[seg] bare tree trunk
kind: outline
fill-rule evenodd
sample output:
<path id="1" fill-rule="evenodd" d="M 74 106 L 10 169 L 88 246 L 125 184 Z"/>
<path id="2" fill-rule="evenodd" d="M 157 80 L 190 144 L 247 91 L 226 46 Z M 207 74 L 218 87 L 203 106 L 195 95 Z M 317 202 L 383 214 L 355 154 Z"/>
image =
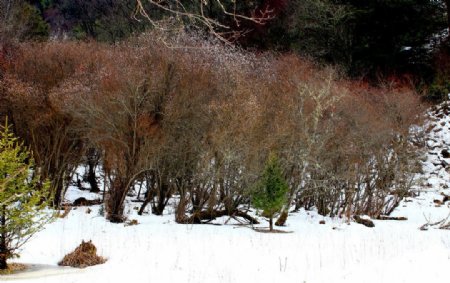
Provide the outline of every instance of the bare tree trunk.
<path id="1" fill-rule="evenodd" d="M 187 202 L 185 194 L 180 193 L 180 200 L 177 206 L 175 214 L 175 221 L 178 223 L 182 224 L 189 223 L 188 218 L 186 215 L 186 210 Z"/>
<path id="2" fill-rule="evenodd" d="M 168 202 L 171 197 L 171 188 L 163 178 L 162 181 L 159 182 L 158 187 L 158 191 L 156 192 L 157 202 L 153 204 L 152 209 L 152 213 L 155 215 L 163 215 L 163 212 Z"/>
<path id="3" fill-rule="evenodd" d="M 284 226 L 286 222 L 288 215 L 288 213 L 287 208 L 284 208 L 281 213 L 279 217 L 275 223 L 276 226 Z"/>
<path id="4" fill-rule="evenodd" d="M 273 216 L 270 216 L 269 223 L 269 228 L 270 226 L 269 230 L 272 231 L 273 231 Z"/>
<path id="5" fill-rule="evenodd" d="M 7 261 L 7 255 L 6 236 L 6 231 L 3 231 L 0 241 L 0 270 L 4 270 L 8 268 Z M 6 215 L 5 217 L 6 209 L 6 205 L 2 207 L 0 223 L 0 227 L 5 228 L 6 222 Z"/>
<path id="6" fill-rule="evenodd" d="M 142 215 L 146 206 L 151 202 L 152 202 L 152 211 L 153 215 L 162 215 L 165 208 L 168 202 L 171 197 L 171 189 L 167 183 L 164 178 L 156 177 L 156 173 L 152 175 L 152 178 L 147 178 L 147 190 L 144 202 L 139 210 L 138 215 Z M 153 202 L 154 198 L 157 200 Z"/>
<path id="7" fill-rule="evenodd" d="M 89 161 L 88 168 L 89 166 L 88 171 L 87 181 L 89 182 L 91 189 L 90 191 L 94 193 L 96 193 L 100 191 L 100 189 L 99 189 L 95 175 L 94 166 Z"/>
<path id="8" fill-rule="evenodd" d="M 147 191 L 145 199 L 138 212 L 138 215 L 142 215 L 146 207 L 151 201 L 153 198 L 153 191 L 151 190 L 149 191 Z"/>
<path id="9" fill-rule="evenodd" d="M 55 191 L 53 202 L 53 206 L 57 208 L 60 205 L 62 196 L 63 185 L 63 181 L 62 179 L 58 179 L 54 185 Z"/>
<path id="10" fill-rule="evenodd" d="M 112 186 L 106 199 L 106 203 L 107 219 L 114 223 L 120 223 L 124 221 L 124 217 L 123 213 L 124 209 L 122 198 L 123 200 L 123 195 L 127 193 L 127 188 L 125 187 L 127 182 L 123 181 L 120 177 L 115 177 L 114 182 L 113 180 Z"/>
<path id="11" fill-rule="evenodd" d="M 243 218 L 248 221 L 252 224 L 259 224 L 259 222 L 254 218 L 246 213 L 241 211 L 237 211 L 219 210 L 214 210 L 210 211 L 199 211 L 194 213 L 189 217 L 184 214 L 177 218 L 177 223 L 182 224 L 195 224 L 208 223 L 213 220 L 220 217 L 224 216 L 239 217 Z"/>
<path id="12" fill-rule="evenodd" d="M 99 156 L 95 148 L 90 148 L 88 151 L 88 171 L 87 180 L 89 183 L 91 188 L 90 192 L 98 193 L 100 190 L 97 183 L 95 172 L 95 168 L 98 162 Z"/>
<path id="13" fill-rule="evenodd" d="M 7 259 L 6 253 L 3 248 L 1 244 L 0 246 L 0 270 L 4 270 L 8 268 L 7 262 L 6 257 Z"/>

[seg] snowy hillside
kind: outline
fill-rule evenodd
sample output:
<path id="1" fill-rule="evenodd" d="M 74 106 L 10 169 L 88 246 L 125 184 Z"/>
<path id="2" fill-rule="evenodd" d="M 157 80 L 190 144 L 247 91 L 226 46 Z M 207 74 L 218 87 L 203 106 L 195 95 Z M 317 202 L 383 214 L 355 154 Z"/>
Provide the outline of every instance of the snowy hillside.
<path id="1" fill-rule="evenodd" d="M 438 229 L 438 225 L 431 226 L 425 231 L 418 229 L 428 222 L 433 223 L 446 218 L 450 211 L 450 201 L 444 202 L 444 195 L 450 195 L 450 155 L 446 150 L 450 150 L 450 111 L 447 107 L 441 106 L 430 111 L 426 139 L 427 153 L 423 163 L 423 176 L 424 186 L 417 188 L 416 196 L 405 199 L 391 215 L 407 217 L 406 221 L 374 220 L 375 228 L 368 228 L 354 222 L 348 224 L 345 219 L 323 217 L 314 212 L 302 210 L 289 216 L 286 227 L 280 229 L 291 233 L 259 233 L 226 217 L 216 220 L 213 225 L 176 225 L 171 206 L 163 217 L 149 214 L 138 216 L 136 210 L 138 205 L 129 201 L 127 205 L 128 219 L 136 219 L 139 225 L 110 224 L 99 214 L 100 206 L 90 207 L 91 212 L 87 213 L 88 207 L 79 207 L 70 211 L 67 217 L 50 224 L 24 247 L 21 257 L 17 262 L 36 265 L 27 272 L 15 275 L 1 276 L 0 280 L 19 282 L 192 282 L 446 282 L 450 282 L 448 271 L 450 264 L 450 230 Z M 81 240 L 92 240 L 97 247 L 100 255 L 109 259 L 105 264 L 82 269 L 65 268 L 57 267 L 58 261 L 80 244 Z M 71 201 L 83 195 L 90 199 L 101 197 L 87 194 L 72 186 L 67 196 Z M 263 220 L 259 227 L 266 227 L 268 223 Z M 318 224 L 323 219 L 326 224 Z"/>

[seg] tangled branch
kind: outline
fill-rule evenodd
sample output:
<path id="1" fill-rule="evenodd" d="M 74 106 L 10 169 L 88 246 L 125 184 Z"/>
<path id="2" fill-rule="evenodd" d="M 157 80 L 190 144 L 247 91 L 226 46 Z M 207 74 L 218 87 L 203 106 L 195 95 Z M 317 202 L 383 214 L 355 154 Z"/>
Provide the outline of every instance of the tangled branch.
<path id="1" fill-rule="evenodd" d="M 264 25 L 275 17 L 273 9 L 267 5 L 261 8 L 256 8 L 251 11 L 249 15 L 245 15 L 237 11 L 237 4 L 235 0 L 227 0 L 231 3 L 226 3 L 221 0 L 193 0 L 189 6 L 185 5 L 182 0 L 146 0 L 155 9 L 166 13 L 170 15 L 170 19 L 174 19 L 178 22 L 187 21 L 194 26 L 206 29 L 212 35 L 225 42 L 232 42 L 250 30 L 242 28 L 242 21 L 246 21 L 260 25 Z M 151 16 L 148 9 L 144 4 L 144 0 L 137 0 L 136 9 L 134 15 L 135 19 L 139 15 L 144 17 L 156 28 L 166 30 L 167 26 L 156 20 Z M 208 16 L 205 11 L 213 5 L 218 8 L 220 14 L 226 16 L 227 20 L 223 21 Z M 227 8 L 229 5 L 233 7 L 231 9 Z"/>

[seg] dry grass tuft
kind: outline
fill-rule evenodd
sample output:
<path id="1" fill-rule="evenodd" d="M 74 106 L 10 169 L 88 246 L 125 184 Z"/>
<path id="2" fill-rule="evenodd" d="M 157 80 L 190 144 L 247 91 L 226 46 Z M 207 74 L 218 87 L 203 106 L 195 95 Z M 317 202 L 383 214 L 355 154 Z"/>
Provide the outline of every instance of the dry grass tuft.
<path id="1" fill-rule="evenodd" d="M 8 263 L 8 268 L 5 270 L 0 270 L 0 275 L 7 275 L 15 273 L 27 269 L 27 266 L 23 264 L 15 263 L 10 263 L 9 265 Z"/>
<path id="2" fill-rule="evenodd" d="M 106 260 L 106 259 L 97 255 L 97 250 L 94 244 L 90 241 L 86 242 L 82 241 L 82 242 L 73 252 L 66 255 L 61 262 L 58 263 L 58 265 L 63 266 L 69 266 L 73 267 L 82 268 L 99 264 L 103 264 Z"/>
<path id="3" fill-rule="evenodd" d="M 135 219 L 131 219 L 133 220 L 128 221 L 123 225 L 125 226 L 132 226 L 137 225 L 140 223 Z"/>
<path id="4" fill-rule="evenodd" d="M 71 207 L 70 206 L 66 204 L 65 206 L 64 204 L 64 208 L 63 212 L 58 214 L 58 218 L 66 218 L 70 212 L 71 211 Z"/>

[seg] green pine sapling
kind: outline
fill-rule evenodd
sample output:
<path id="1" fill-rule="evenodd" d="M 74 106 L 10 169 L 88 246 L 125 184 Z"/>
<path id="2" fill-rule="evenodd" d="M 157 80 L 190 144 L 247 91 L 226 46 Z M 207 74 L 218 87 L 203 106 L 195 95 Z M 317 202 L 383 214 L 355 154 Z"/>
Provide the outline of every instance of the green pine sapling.
<path id="1" fill-rule="evenodd" d="M 263 210 L 265 215 L 269 218 L 270 231 L 273 231 L 273 220 L 274 216 L 282 207 L 287 201 L 288 186 L 284 178 L 277 158 L 275 154 L 271 154 L 267 160 L 263 174 L 252 193 L 252 203 L 255 208 Z"/>
<path id="2" fill-rule="evenodd" d="M 39 178 L 35 171 L 33 175 L 34 162 L 27 148 L 14 136 L 6 122 L 5 126 L 0 127 L 0 270 L 7 269 L 7 260 L 14 257 L 18 256 L 17 251 L 37 232 L 44 226 L 54 215 L 44 210 L 50 203 L 50 187 L 48 183 L 39 182 Z"/>

